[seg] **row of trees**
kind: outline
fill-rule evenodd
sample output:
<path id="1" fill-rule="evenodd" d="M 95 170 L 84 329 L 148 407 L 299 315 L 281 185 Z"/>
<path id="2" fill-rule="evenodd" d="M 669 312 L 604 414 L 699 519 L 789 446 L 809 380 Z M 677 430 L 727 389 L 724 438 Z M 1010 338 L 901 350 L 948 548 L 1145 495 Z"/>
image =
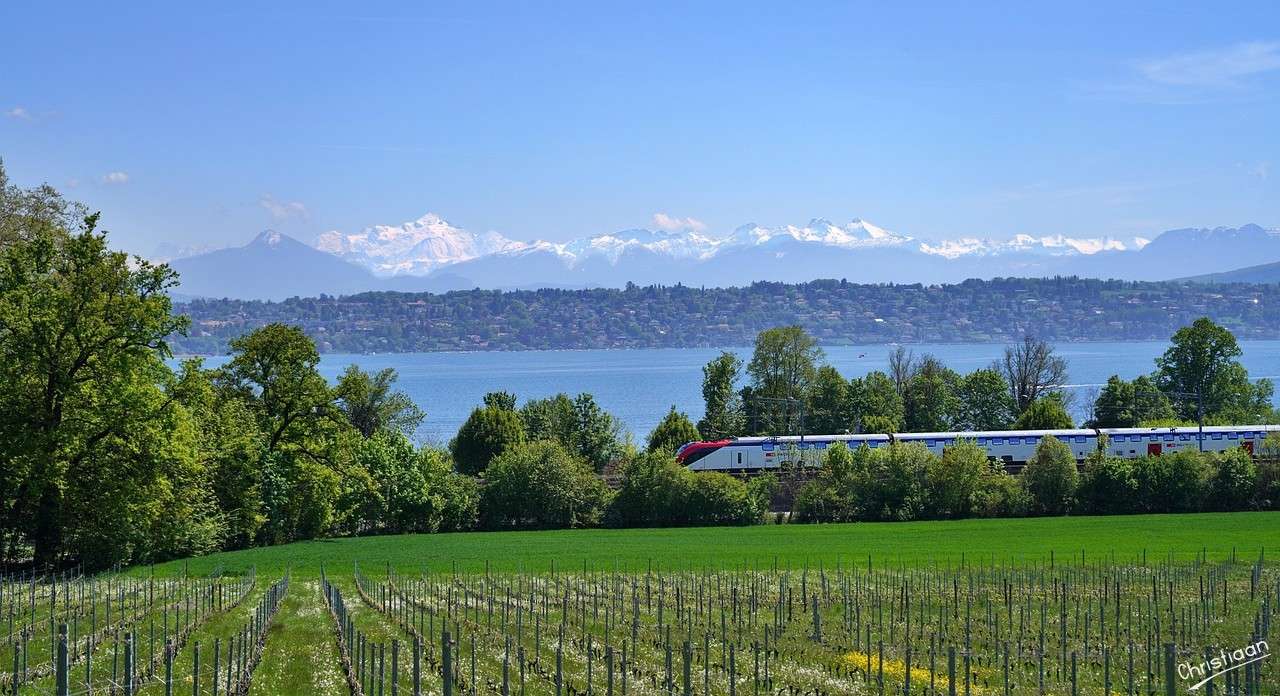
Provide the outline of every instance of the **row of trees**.
<path id="1" fill-rule="evenodd" d="M 986 368 L 961 375 L 930 354 L 918 356 L 903 346 L 891 353 L 885 370 L 846 380 L 833 366 L 823 364 L 824 352 L 800 326 L 767 329 L 757 337 L 750 361 L 745 363 L 734 353 L 725 351 L 704 366 L 702 390 L 705 409 L 696 429 L 704 439 L 753 434 L 814 434 L 856 432 L 936 432 L 943 431 L 1072 428 L 1067 362 L 1046 342 L 1029 336 L 1005 349 L 1003 357 Z M 1093 414 L 1086 424 L 1092 427 L 1132 427 L 1140 425 L 1180 425 L 1202 421 L 1213 424 L 1274 422 L 1278 418 L 1271 404 L 1273 385 L 1265 379 L 1252 382 L 1238 359 L 1242 352 L 1232 332 L 1203 317 L 1173 334 L 1171 347 L 1157 360 L 1155 372 L 1127 381 L 1113 375 L 1089 407 Z"/>
<path id="2" fill-rule="evenodd" d="M 851 450 L 840 443 L 828 449 L 819 475 L 801 488 L 792 510 L 795 522 L 840 522 L 868 520 L 954 519 L 970 517 L 1010 517 L 1036 515 L 1149 513 L 1275 509 L 1280 505 L 1280 440 L 1268 445 L 1273 451 L 1258 464 L 1241 448 L 1222 453 L 1183 452 L 1139 459 L 1125 459 L 1106 455 L 1105 443 L 1079 468 L 1070 447 L 1052 437 L 1045 437 L 1020 475 L 1008 475 L 1001 464 L 989 462 L 984 450 L 970 441 L 958 441 L 936 456 L 917 443 Z"/>
<path id="3" fill-rule="evenodd" d="M 825 355 L 814 339 L 798 326 L 771 328 L 757 336 L 751 360 L 746 364 L 734 353 L 725 351 L 703 367 L 704 416 L 696 428 L 706 438 L 752 434 L 874 432 L 921 432 L 1071 427 L 1061 386 L 1066 383 L 1066 364 L 1046 343 L 1030 338 L 1007 348 L 1003 359 L 989 367 L 961 375 L 930 354 L 918 356 L 902 346 L 892 352 L 886 371 L 873 371 L 861 377 L 846 380 L 834 367 L 822 364 Z"/>

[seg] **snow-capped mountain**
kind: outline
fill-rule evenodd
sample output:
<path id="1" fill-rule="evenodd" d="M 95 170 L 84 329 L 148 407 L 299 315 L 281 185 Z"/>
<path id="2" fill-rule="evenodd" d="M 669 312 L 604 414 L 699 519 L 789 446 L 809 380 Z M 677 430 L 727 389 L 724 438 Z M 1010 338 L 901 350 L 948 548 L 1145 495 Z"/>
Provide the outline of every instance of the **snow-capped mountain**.
<path id="1" fill-rule="evenodd" d="M 489 254 L 520 249 L 526 245 L 507 238 L 497 232 L 473 233 L 453 225 L 434 213 L 429 213 L 417 219 L 397 226 L 377 225 L 352 234 L 344 234 L 335 230 L 320 235 L 317 239 L 316 248 L 367 268 L 379 276 L 405 275 L 425 275 L 441 267 Z"/>
<path id="2" fill-rule="evenodd" d="M 841 278 L 860 283 L 948 283 L 974 278 L 1071 275 L 1132 280 L 1161 280 L 1228 271 L 1244 266 L 1280 261 L 1280 230 L 1256 226 L 1178 229 L 1152 236 L 1123 239 L 1102 236 L 1020 235 L 1005 239 L 962 236 L 938 239 L 919 239 L 856 219 L 843 225 L 817 218 L 806 224 L 775 227 L 747 224 L 721 236 L 693 227 L 663 230 L 632 229 L 561 242 L 519 242 L 497 233 L 474 234 L 449 224 L 434 214 L 400 226 L 374 226 L 356 234 L 325 233 L 315 249 L 280 235 L 265 234 L 249 246 L 194 256 L 174 263 L 183 272 L 183 293 L 251 298 L 316 293 L 348 293 L 363 290 L 439 291 L 470 288 L 619 287 L 628 283 L 739 286 L 758 281 L 801 282 L 821 278 Z M 243 279 L 242 267 L 260 267 L 265 260 L 271 271 L 254 271 L 255 279 Z"/>

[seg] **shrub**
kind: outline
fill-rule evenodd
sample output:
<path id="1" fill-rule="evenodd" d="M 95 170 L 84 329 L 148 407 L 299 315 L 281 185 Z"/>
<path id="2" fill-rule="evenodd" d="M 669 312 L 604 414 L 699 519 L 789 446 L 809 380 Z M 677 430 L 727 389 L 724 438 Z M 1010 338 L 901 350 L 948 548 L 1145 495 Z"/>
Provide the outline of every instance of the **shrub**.
<path id="1" fill-rule="evenodd" d="M 1098 456 L 1092 457 L 1086 466 L 1079 488 L 1078 499 L 1083 510 L 1093 514 L 1123 514 L 1135 511 L 1138 485 L 1132 460 L 1115 457 Z"/>
<path id="2" fill-rule="evenodd" d="M 1033 509 L 1037 514 L 1061 515 L 1071 511 L 1078 483 L 1078 474 L 1074 456 L 1069 447 L 1052 436 L 1045 436 L 1038 445 L 1031 459 L 1024 468 L 1021 475 L 1023 485 L 1031 496 Z"/>
<path id="3" fill-rule="evenodd" d="M 1213 510 L 1227 511 L 1248 509 L 1255 506 L 1255 496 L 1258 480 L 1258 470 L 1251 456 L 1241 448 L 1235 448 L 1229 451 L 1214 455 L 1210 455 L 1214 470 L 1209 486 L 1208 504 Z"/>
<path id="4" fill-rule="evenodd" d="M 1165 455 L 1148 457 L 1135 461 L 1135 476 L 1137 483 L 1137 500 L 1141 510 L 1147 512 L 1189 512 L 1201 509 L 1205 501 L 1213 470 L 1198 451 L 1185 451 Z"/>
<path id="5" fill-rule="evenodd" d="M 927 470 L 928 492 L 928 508 L 926 516 L 931 517 L 956 519 L 970 516 L 973 508 L 974 499 L 980 487 L 983 476 L 990 469 L 986 451 L 971 440 L 960 440 L 945 448 L 941 457 L 930 457 Z"/>
<path id="6" fill-rule="evenodd" d="M 1017 430 L 1039 430 L 1068 429 L 1073 427 L 1074 423 L 1064 407 L 1061 399 L 1055 395 L 1051 395 L 1034 400 L 1017 419 L 1013 427 Z"/>
<path id="7" fill-rule="evenodd" d="M 495 458 L 488 467 L 481 509 L 486 524 L 492 528 L 569 528 L 594 526 L 600 523 L 609 500 L 609 491 L 588 465 L 572 456 L 558 443 L 551 441 L 537 441 L 513 446 Z"/>

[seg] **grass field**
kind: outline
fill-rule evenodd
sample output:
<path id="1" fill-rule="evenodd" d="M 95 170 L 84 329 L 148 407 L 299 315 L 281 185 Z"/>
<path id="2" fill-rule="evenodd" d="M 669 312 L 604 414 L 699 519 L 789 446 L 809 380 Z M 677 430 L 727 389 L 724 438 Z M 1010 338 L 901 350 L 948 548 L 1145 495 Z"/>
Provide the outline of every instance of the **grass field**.
<path id="1" fill-rule="evenodd" d="M 251 694 L 361 694 L 414 694 L 414 664 L 420 668 L 421 693 L 442 694 L 446 678 L 456 694 L 724 696 L 731 694 L 948 694 L 1092 694 L 1183 694 L 1190 685 L 1172 666 L 1271 635 L 1280 605 L 1280 513 L 1236 513 L 1220 514 L 650 530 L 599 530 L 394 536 L 312 542 L 220 554 L 54 584 L 6 583 L 0 605 L 10 640 L 0 647 L 0 666 L 22 664 L 21 693 L 56 693 L 51 657 L 58 623 L 70 623 L 72 694 L 122 689 L 126 648 L 131 639 L 141 655 L 134 693 L 166 693 L 164 659 L 153 657 L 173 634 L 172 680 L 176 693 L 229 694 L 234 669 L 251 671 Z M 1280 664 L 1259 662 L 1213 681 L 1217 692 L 1272 693 L 1280 684 Z M 286 574 L 291 578 L 277 613 L 264 610 L 268 587 Z M 209 662 L 221 644 L 221 669 Z"/>
<path id="2" fill-rule="evenodd" d="M 402 573 L 485 570 L 547 572 L 553 563 L 562 570 L 581 569 L 583 562 L 597 569 L 646 570 L 650 563 L 661 569 L 737 568 L 742 566 L 805 565 L 865 564 L 868 554 L 876 564 L 918 565 L 959 561 L 962 556 L 973 561 L 1028 561 L 1055 557 L 1097 559 L 1111 557 L 1128 562 L 1146 552 L 1150 558 L 1192 558 L 1206 549 L 1212 557 L 1237 549 L 1242 556 L 1252 557 L 1265 547 L 1268 555 L 1280 558 L 1280 512 L 1206 514 L 1044 518 L 824 525 L 783 525 L 678 529 L 585 530 L 388 536 L 317 541 L 219 554 L 155 566 L 155 572 L 205 574 L 219 566 L 229 570 L 256 566 L 259 572 L 276 578 L 288 566 L 302 577 L 313 577 L 323 563 L 330 575 L 347 576 L 356 560 L 378 570 L 388 565 Z"/>

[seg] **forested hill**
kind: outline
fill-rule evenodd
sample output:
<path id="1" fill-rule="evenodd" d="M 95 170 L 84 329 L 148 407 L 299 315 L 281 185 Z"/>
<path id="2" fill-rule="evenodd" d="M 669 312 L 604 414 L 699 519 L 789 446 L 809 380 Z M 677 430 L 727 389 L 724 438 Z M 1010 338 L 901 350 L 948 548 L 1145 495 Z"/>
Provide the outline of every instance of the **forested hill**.
<path id="1" fill-rule="evenodd" d="M 376 292 L 343 297 L 295 298 L 283 301 L 195 300 L 174 307 L 193 319 L 188 337 L 173 337 L 175 353 L 223 353 L 230 339 L 271 321 L 300 325 L 328 352 L 381 352 L 727 346 L 749 344 L 762 328 L 797 323 L 825 344 L 893 342 L 1000 342 L 1030 333 L 1051 341 L 1166 339 L 1173 331 L 1200 316 L 1209 316 L 1243 339 L 1280 338 L 1280 285 L 1206 284 L 1176 282 L 1140 283 L 1073 278 L 973 280 L 953 285 L 859 285 L 836 280 L 798 284 L 758 283 L 742 288 L 704 289 L 678 285 L 585 290 L 461 291 L 442 294 Z"/>

